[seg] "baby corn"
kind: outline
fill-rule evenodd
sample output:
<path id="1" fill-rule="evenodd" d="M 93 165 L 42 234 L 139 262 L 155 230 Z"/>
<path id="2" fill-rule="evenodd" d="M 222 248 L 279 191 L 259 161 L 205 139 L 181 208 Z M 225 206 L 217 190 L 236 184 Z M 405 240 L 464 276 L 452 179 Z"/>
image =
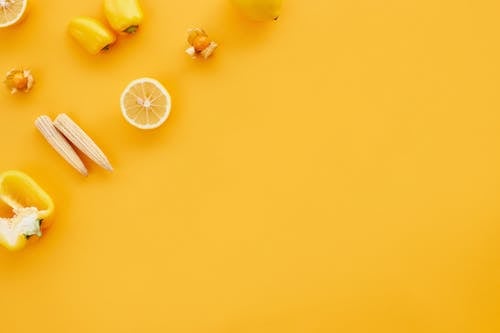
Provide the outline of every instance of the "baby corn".
<path id="1" fill-rule="evenodd" d="M 103 152 L 89 136 L 66 114 L 59 114 L 54 121 L 54 126 L 75 146 L 92 160 L 105 169 L 111 171 L 113 170 L 112 166 Z"/>
<path id="2" fill-rule="evenodd" d="M 35 121 L 35 125 L 40 132 L 52 147 L 72 166 L 79 172 L 86 177 L 88 175 L 88 171 L 81 160 L 73 149 L 64 137 L 58 131 L 54 126 L 50 118 L 46 114 L 38 117 Z"/>

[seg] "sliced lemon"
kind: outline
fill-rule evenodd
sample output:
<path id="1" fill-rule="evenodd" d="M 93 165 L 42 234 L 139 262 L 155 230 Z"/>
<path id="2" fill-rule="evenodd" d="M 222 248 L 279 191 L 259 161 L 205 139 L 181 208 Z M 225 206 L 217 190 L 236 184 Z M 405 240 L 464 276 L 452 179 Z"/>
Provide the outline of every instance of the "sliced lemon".
<path id="1" fill-rule="evenodd" d="M 15 24 L 19 22 L 23 17 L 25 13 L 27 8 L 27 4 L 28 0 L 0 0 L 0 28 L 7 27 Z"/>
<path id="2" fill-rule="evenodd" d="M 164 123 L 167 119 L 170 113 L 171 105 L 171 97 L 163 85 L 157 80 L 150 78 L 140 78 L 133 81 L 126 87 L 121 96 L 120 104 L 122 113 L 125 119 L 132 125 L 140 129 L 155 129 Z"/>

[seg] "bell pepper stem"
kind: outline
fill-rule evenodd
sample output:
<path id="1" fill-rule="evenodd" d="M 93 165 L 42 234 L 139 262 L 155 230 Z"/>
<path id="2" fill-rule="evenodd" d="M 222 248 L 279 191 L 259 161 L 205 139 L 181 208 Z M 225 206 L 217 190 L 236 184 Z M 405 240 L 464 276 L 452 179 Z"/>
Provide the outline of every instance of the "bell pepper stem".
<path id="1" fill-rule="evenodd" d="M 130 26 L 122 32 L 124 32 L 129 34 L 133 34 L 138 30 L 139 26 L 137 25 L 133 25 L 131 26 Z"/>

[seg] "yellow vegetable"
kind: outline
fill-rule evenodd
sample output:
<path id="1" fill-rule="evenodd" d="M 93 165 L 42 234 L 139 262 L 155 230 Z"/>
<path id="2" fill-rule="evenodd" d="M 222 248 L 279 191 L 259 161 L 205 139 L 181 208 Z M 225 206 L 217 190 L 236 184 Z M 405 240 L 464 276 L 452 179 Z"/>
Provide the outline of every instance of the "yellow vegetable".
<path id="1" fill-rule="evenodd" d="M 76 17 L 70 21 L 68 28 L 69 34 L 85 49 L 91 54 L 96 55 L 102 50 L 108 49 L 116 40 L 115 34 L 102 23 L 94 18 L 88 17 Z"/>
<path id="2" fill-rule="evenodd" d="M 49 218 L 53 212 L 54 208 L 53 202 L 49 195 L 31 178 L 27 175 L 19 171 L 8 171 L 0 174 L 0 244 L 11 250 L 17 250 L 23 248 L 31 237 L 41 237 L 42 231 L 51 225 Z M 4 216 L 8 214 L 13 217 Z"/>
<path id="3" fill-rule="evenodd" d="M 104 0 L 104 13 L 110 25 L 115 31 L 132 34 L 136 32 L 143 19 L 143 13 L 138 1 L 139 0 Z"/>

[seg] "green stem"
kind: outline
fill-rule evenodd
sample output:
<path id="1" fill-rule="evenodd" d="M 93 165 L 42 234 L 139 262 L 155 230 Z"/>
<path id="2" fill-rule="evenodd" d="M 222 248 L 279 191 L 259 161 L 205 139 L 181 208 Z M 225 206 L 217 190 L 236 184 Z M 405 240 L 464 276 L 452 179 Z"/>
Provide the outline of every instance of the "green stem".
<path id="1" fill-rule="evenodd" d="M 137 25 L 133 25 L 131 26 L 130 26 L 122 32 L 124 32 L 129 34 L 133 34 L 138 30 L 139 26 Z"/>

